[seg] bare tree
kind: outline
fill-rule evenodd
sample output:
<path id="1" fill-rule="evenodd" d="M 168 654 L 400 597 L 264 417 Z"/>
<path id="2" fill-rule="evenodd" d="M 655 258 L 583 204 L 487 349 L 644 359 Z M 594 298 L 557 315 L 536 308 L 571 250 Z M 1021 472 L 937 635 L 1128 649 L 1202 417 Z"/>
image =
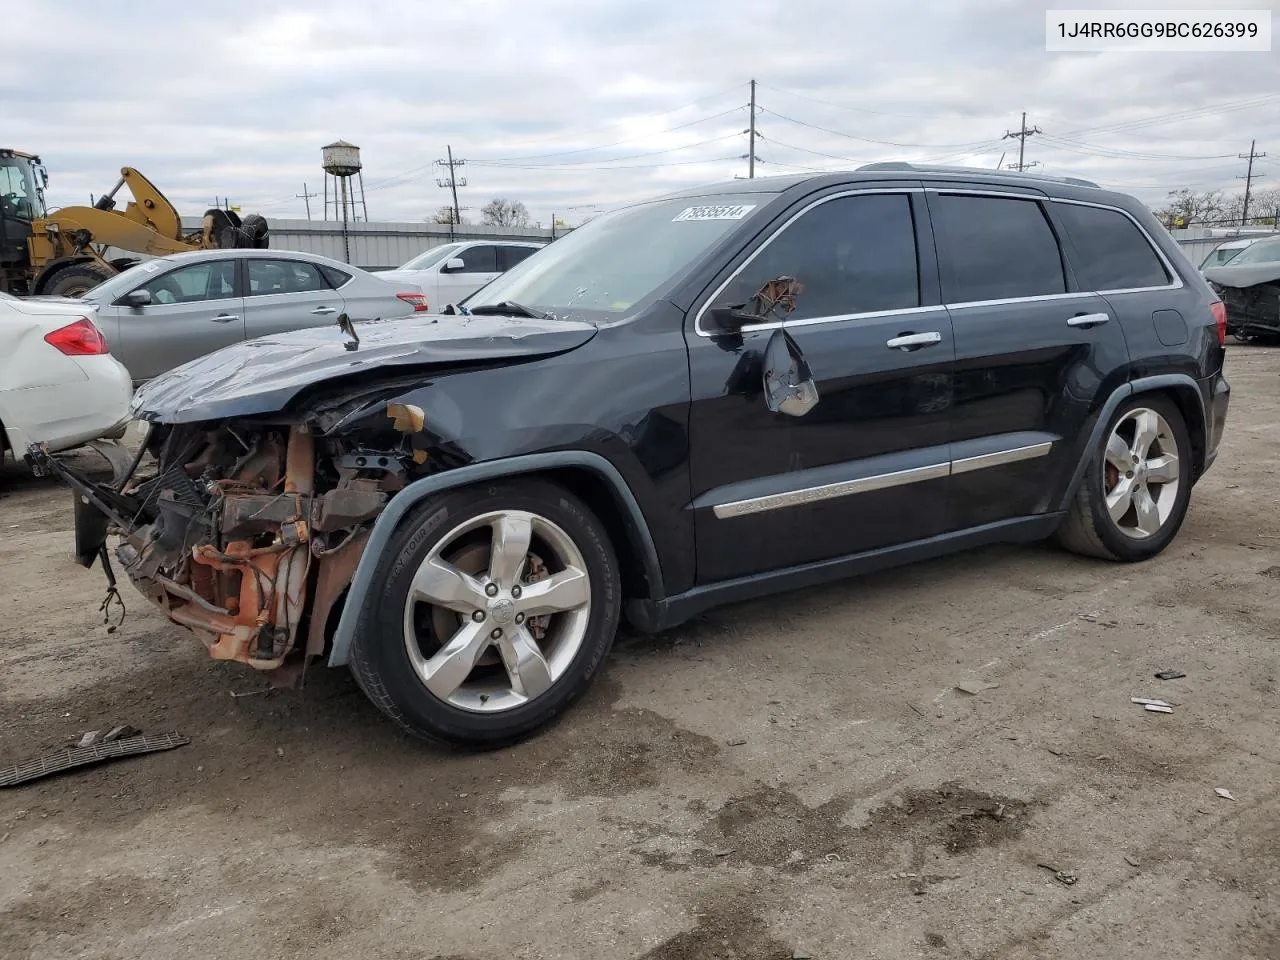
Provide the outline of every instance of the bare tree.
<path id="1" fill-rule="evenodd" d="M 433 222 L 439 224 L 453 224 L 455 220 L 454 208 L 450 205 L 446 204 L 438 209 L 432 218 Z"/>
<path id="2" fill-rule="evenodd" d="M 1165 205 L 1155 214 L 1167 228 L 1185 227 L 1222 218 L 1227 211 L 1221 190 L 1199 193 L 1184 188 L 1168 193 Z"/>
<path id="3" fill-rule="evenodd" d="M 514 227 L 522 227 L 528 225 L 530 218 L 527 208 L 521 201 L 515 201 L 504 198 L 494 198 L 481 209 L 481 222 L 488 225 Z"/>

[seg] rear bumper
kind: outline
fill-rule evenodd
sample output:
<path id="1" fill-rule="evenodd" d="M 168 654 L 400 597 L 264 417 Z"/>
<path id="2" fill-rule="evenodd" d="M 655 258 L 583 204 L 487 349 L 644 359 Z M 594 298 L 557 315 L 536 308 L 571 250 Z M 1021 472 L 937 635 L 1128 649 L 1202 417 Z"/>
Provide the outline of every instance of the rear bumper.
<path id="1" fill-rule="evenodd" d="M 1222 371 L 1198 383 L 1205 402 L 1206 424 L 1205 449 L 1205 460 L 1202 472 L 1207 471 L 1216 459 L 1225 426 L 1229 406 L 1231 387 Z"/>

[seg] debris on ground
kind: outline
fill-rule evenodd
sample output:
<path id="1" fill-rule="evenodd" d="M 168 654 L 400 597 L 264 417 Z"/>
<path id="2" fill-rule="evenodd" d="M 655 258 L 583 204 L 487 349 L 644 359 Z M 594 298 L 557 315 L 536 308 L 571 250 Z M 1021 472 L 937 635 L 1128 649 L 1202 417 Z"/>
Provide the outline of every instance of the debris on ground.
<path id="1" fill-rule="evenodd" d="M 1236 798 L 1233 795 L 1230 790 L 1223 788 L 1215 788 L 1215 793 L 1218 797 L 1236 802 Z"/>
<path id="2" fill-rule="evenodd" d="M 0 787 L 12 787 L 74 768 L 119 758 L 172 749 L 190 743 L 189 738 L 176 733 L 156 736 L 138 735 L 118 738 L 110 741 L 97 740 L 83 747 L 75 747 L 19 762 L 9 767 L 0 768 Z M 118 728 L 126 731 L 133 728 Z"/>
<path id="3" fill-rule="evenodd" d="M 1128 864 L 1132 867 L 1136 868 L 1140 867 L 1140 862 L 1132 857 L 1125 855 L 1123 859 Z"/>
<path id="4" fill-rule="evenodd" d="M 813 960 L 813 954 L 801 948 L 797 948 L 793 951 L 792 960 Z"/>
<path id="5" fill-rule="evenodd" d="M 956 683 L 955 688 L 961 692 L 971 695 L 977 695 L 987 690 L 998 688 L 998 684 L 991 684 L 975 680 L 967 680 Z"/>
<path id="6" fill-rule="evenodd" d="M 1053 879 L 1057 882 L 1065 886 L 1070 886 L 1075 884 L 1078 880 L 1078 876 L 1072 873 L 1061 870 L 1052 865 L 1044 863 L 1037 863 L 1038 867 L 1051 871 L 1054 875 Z"/>
<path id="7" fill-rule="evenodd" d="M 1145 704 L 1144 709 L 1149 712 L 1155 712 L 1171 714 L 1173 713 L 1173 709 L 1170 705 L 1152 704 Z"/>
<path id="8" fill-rule="evenodd" d="M 726 741 L 727 746 L 731 746 L 732 747 L 745 745 L 747 742 L 745 738 L 734 738 Z"/>
<path id="9" fill-rule="evenodd" d="M 1163 681 L 1181 679 L 1187 676 L 1185 673 L 1178 670 L 1162 670 L 1154 674 L 1155 678 Z"/>

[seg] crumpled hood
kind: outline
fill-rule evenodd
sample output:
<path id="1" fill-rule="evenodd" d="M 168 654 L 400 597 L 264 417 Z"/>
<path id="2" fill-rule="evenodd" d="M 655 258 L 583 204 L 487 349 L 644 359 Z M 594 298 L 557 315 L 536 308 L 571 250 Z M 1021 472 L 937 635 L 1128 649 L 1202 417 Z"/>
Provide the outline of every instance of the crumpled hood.
<path id="1" fill-rule="evenodd" d="M 133 417 L 164 423 L 192 422 L 281 411 L 302 389 L 326 380 L 391 367 L 423 367 L 544 356 L 570 351 L 590 341 L 597 328 L 586 322 L 538 320 L 497 316 L 421 316 L 355 323 L 360 340 L 358 350 L 345 349 L 350 338 L 335 325 L 264 337 L 229 346 L 180 366 L 144 384 L 135 395 L 130 408 Z"/>
<path id="2" fill-rule="evenodd" d="M 1261 283 L 1269 283 L 1280 280 L 1280 260 L 1255 264 L 1227 265 L 1204 269 L 1203 274 L 1208 280 L 1222 286 L 1244 288 Z"/>

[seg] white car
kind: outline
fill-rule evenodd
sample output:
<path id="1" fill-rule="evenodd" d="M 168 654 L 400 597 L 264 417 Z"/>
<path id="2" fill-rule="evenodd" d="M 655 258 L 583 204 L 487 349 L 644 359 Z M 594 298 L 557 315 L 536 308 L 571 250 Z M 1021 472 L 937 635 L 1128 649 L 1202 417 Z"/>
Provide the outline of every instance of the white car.
<path id="1" fill-rule="evenodd" d="M 544 243 L 513 241 L 469 241 L 451 243 L 429 249 L 395 270 L 377 272 L 376 276 L 389 280 L 418 284 L 426 296 L 432 312 L 441 312 L 446 305 L 459 302 L 543 247 Z"/>
<path id="2" fill-rule="evenodd" d="M 96 310 L 78 300 L 46 298 L 22 300 L 0 292 L 0 442 L 0 459 L 6 449 L 20 461 L 31 444 L 45 443 L 50 451 L 69 449 L 103 437 L 121 435 L 127 423 L 132 389 L 129 371 L 111 355 L 106 341 L 95 323 Z"/>

